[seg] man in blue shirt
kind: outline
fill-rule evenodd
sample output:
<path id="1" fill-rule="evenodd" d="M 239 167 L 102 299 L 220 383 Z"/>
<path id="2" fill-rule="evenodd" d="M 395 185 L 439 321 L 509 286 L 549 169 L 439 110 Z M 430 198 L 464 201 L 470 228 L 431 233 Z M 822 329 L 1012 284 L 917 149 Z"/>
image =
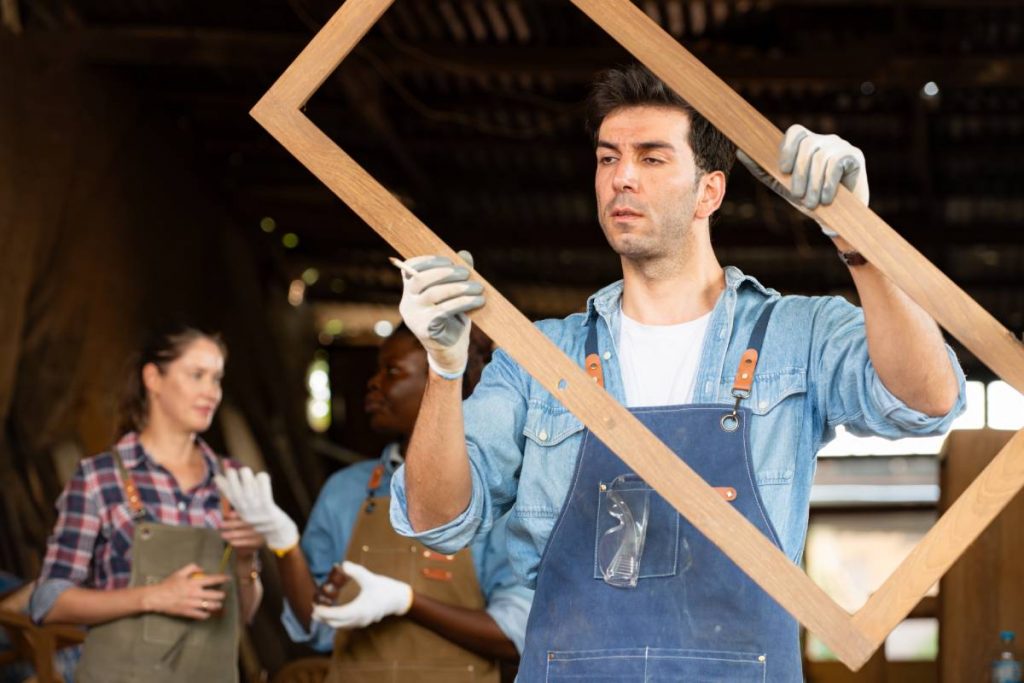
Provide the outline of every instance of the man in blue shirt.
<path id="1" fill-rule="evenodd" d="M 796 563 L 802 555 L 816 454 L 842 423 L 853 433 L 895 437 L 941 433 L 963 409 L 963 375 L 933 320 L 837 234 L 829 232 L 857 287 L 863 310 L 837 297 L 783 297 L 735 268 L 720 266 L 711 245 L 710 218 L 722 203 L 734 156 L 802 212 L 832 201 L 841 183 L 866 204 L 869 192 L 863 154 L 847 142 L 793 125 L 786 133 L 780 153 L 781 170 L 793 174 L 789 189 L 775 184 L 701 116 L 643 67 L 609 71 L 597 81 L 589 101 L 596 156 L 595 186 L 599 223 L 623 268 L 623 279 L 592 295 L 584 313 L 538 323 L 540 329 L 596 379 Z M 520 671 L 521 679 L 694 680 L 801 680 L 797 623 L 599 442 L 562 405 L 503 352 L 498 351 L 471 399 L 462 405 L 458 386 L 469 323 L 464 313 L 482 305 L 481 287 L 445 258 L 420 257 L 407 261 L 402 315 L 426 349 L 432 370 L 406 464 L 393 478 L 392 520 L 396 530 L 445 552 L 464 546 L 509 510 L 508 547 L 516 572 L 537 590 Z"/>
<path id="2" fill-rule="evenodd" d="M 378 354 L 378 370 L 367 385 L 366 408 L 373 430 L 397 437 L 377 459 L 355 464 L 332 475 L 321 490 L 300 542 L 295 524 L 273 502 L 268 483 L 246 471 L 219 482 L 243 518 L 251 519 L 276 555 L 286 599 L 281 620 L 293 641 L 309 643 L 316 651 L 333 652 L 329 681 L 353 683 L 395 679 L 405 681 L 459 680 L 469 670 L 477 681 L 498 681 L 497 661 L 514 664 L 522 648 L 532 591 L 517 582 L 509 562 L 503 520 L 472 542 L 470 552 L 444 554 L 430 551 L 395 534 L 389 522 L 388 497 L 392 473 L 402 462 L 402 455 L 412 429 L 427 376 L 426 355 L 414 336 L 403 325 L 383 343 Z M 341 560 L 350 584 L 342 589 L 340 605 L 314 605 L 314 593 Z M 478 356 L 490 342 L 485 337 L 477 343 Z M 358 595 L 345 594 L 358 584 Z"/>

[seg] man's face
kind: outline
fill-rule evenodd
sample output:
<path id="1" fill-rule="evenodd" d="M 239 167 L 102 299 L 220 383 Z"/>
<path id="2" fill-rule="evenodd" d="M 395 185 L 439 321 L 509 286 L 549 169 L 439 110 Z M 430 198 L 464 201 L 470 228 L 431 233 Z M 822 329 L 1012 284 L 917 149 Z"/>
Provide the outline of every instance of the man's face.
<path id="1" fill-rule="evenodd" d="M 600 127 L 597 144 L 595 186 L 599 221 L 610 245 L 622 257 L 636 261 L 644 261 L 677 253 L 682 246 L 693 222 L 700 175 L 688 142 L 690 116 L 681 110 L 668 107 L 622 107 L 606 117 Z"/>
<path id="2" fill-rule="evenodd" d="M 381 345 L 378 356 L 378 371 L 368 382 L 365 400 L 365 409 L 370 418 L 370 425 L 377 432 L 407 437 L 412 433 L 426 384 L 428 366 L 424 349 L 412 334 L 402 333 L 389 338 Z"/>

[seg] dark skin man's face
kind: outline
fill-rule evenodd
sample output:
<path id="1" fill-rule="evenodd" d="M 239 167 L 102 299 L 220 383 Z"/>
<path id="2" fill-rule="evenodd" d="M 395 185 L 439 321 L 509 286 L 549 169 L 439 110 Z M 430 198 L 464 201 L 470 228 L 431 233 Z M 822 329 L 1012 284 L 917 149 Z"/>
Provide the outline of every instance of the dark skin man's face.
<path id="1" fill-rule="evenodd" d="M 408 438 L 412 433 L 425 387 L 427 376 L 426 352 L 412 334 L 400 334 L 386 340 L 380 348 L 378 355 L 378 372 L 368 381 L 364 407 L 370 418 L 370 425 L 376 432 Z"/>

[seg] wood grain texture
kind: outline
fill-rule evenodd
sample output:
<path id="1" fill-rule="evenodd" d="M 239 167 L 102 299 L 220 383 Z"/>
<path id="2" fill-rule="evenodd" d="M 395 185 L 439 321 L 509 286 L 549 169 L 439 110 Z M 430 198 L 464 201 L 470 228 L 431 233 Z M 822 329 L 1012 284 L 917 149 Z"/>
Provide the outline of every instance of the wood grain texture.
<path id="1" fill-rule="evenodd" d="M 1012 461 L 1022 459 L 1017 445 L 994 462 L 917 549 L 855 618 L 846 613 L 699 477 L 546 338 L 491 285 L 479 277 L 489 304 L 472 316 L 475 322 L 645 480 L 803 624 L 816 633 L 850 669 L 858 669 L 971 541 L 1024 483 L 1024 474 Z M 390 5 L 393 0 L 348 0 L 251 112 L 262 125 L 404 257 L 432 253 L 458 260 L 457 255 L 299 111 L 307 100 Z M 818 211 L 820 218 L 837 230 L 992 368 L 1018 389 L 1024 389 L 1024 346 L 851 194 L 842 189 L 836 203 Z M 627 0 L 572 0 L 580 8 L 689 101 L 765 168 L 774 169 L 781 133 Z"/>

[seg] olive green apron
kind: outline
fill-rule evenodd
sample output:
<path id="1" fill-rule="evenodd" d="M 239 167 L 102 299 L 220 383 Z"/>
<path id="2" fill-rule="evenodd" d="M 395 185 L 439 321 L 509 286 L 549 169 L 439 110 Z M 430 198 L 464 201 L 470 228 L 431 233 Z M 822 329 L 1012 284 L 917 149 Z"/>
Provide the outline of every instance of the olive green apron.
<path id="1" fill-rule="evenodd" d="M 405 617 L 388 617 L 377 623 L 361 629 L 337 631 L 330 669 L 325 683 L 499 683 L 499 670 L 495 663 L 467 650 Z M 472 609 L 484 609 L 485 603 L 468 548 L 454 555 L 440 554 L 396 533 L 392 528 L 389 517 L 389 497 L 369 497 L 356 523 L 345 558 L 370 570 L 408 583 L 415 593 L 452 605 Z M 340 591 L 338 603 L 348 602 L 358 594 L 358 585 L 350 580 Z M 379 484 L 382 469 L 372 475 L 369 488 L 372 494 Z"/>
<path id="2" fill-rule="evenodd" d="M 239 631 L 237 584 L 233 581 L 223 587 L 226 594 L 222 612 L 203 621 L 152 613 L 128 616 L 91 628 L 86 638 L 76 676 L 77 683 L 200 683 L 211 682 L 238 683 L 237 654 Z M 146 513 L 133 482 L 115 447 L 113 452 L 119 466 L 126 499 L 136 521 L 132 545 L 131 588 L 155 584 L 192 561 L 209 574 L 222 573 L 221 564 L 226 546 L 217 529 L 173 526 L 144 520 Z"/>

